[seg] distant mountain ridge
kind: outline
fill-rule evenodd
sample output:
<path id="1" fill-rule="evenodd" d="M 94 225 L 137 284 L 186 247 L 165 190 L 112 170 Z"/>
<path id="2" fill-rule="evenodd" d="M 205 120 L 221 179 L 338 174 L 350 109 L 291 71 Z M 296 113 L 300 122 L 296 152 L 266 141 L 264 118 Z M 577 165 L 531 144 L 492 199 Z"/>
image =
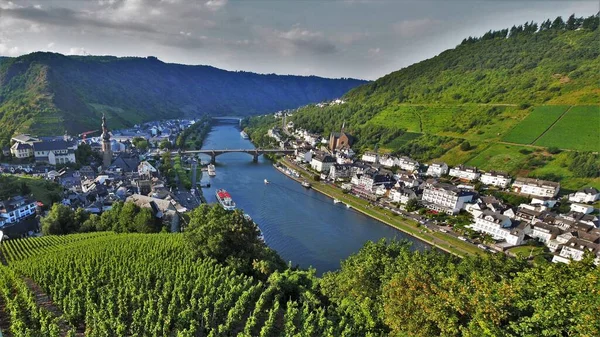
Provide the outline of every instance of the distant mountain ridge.
<path id="1" fill-rule="evenodd" d="M 59 134 L 65 131 L 76 133 L 97 127 L 100 115 L 105 112 L 112 128 L 122 127 L 149 120 L 190 116 L 206 113 L 217 115 L 247 115 L 268 113 L 340 97 L 347 91 L 367 81 L 352 79 L 329 79 L 313 76 L 278 75 L 228 71 L 201 65 L 196 66 L 165 63 L 154 57 L 69 56 L 53 53 L 37 52 L 19 57 L 0 59 L 0 136 L 4 141 L 15 131 L 27 131 L 38 134 Z"/>

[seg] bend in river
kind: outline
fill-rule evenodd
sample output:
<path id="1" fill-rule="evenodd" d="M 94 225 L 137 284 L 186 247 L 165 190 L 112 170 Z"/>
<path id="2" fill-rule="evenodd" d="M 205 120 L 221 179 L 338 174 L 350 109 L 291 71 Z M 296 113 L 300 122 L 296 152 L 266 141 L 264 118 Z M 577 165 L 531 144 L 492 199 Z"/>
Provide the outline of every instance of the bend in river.
<path id="1" fill-rule="evenodd" d="M 329 198 L 311 189 L 305 189 L 298 183 L 288 178 L 274 168 L 271 161 L 261 156 L 257 164 L 252 162 L 252 155 L 241 153 L 220 154 L 216 159 L 216 177 L 209 177 L 203 174 L 202 185 L 210 181 L 211 187 L 201 189 L 208 203 L 216 202 L 215 191 L 220 188 L 226 189 L 232 196 L 238 207 L 250 215 L 262 230 L 266 243 L 288 261 L 303 268 L 314 267 L 319 274 L 338 269 L 341 261 L 357 251 L 369 240 L 376 241 L 382 238 L 406 239 L 413 242 L 412 249 L 430 248 L 427 244 L 352 209 L 347 209 L 343 203 L 336 204 Z M 240 131 L 236 124 L 214 124 L 201 149 L 254 149 L 253 144 L 240 136 Z M 202 156 L 202 162 L 209 161 L 209 157 Z M 268 180 L 270 184 L 264 184 L 264 179 Z"/>

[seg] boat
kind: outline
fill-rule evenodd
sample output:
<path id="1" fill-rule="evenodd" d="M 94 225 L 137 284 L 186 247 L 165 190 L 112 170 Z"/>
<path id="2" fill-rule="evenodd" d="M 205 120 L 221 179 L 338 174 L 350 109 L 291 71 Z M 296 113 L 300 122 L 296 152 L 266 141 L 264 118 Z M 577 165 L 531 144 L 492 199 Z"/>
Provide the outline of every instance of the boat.
<path id="1" fill-rule="evenodd" d="M 248 134 L 244 131 L 241 131 L 240 134 L 243 139 L 247 139 L 249 138 Z"/>
<path id="2" fill-rule="evenodd" d="M 333 200 L 334 204 L 340 203 L 341 201 L 337 199 L 335 199 Z"/>
<path id="3" fill-rule="evenodd" d="M 264 184 L 269 184 L 269 181 L 266 179 L 264 179 Z"/>
<path id="4" fill-rule="evenodd" d="M 304 187 L 307 188 L 311 188 L 311 185 L 308 181 L 304 181 L 300 184 Z"/>
<path id="5" fill-rule="evenodd" d="M 215 166 L 213 164 L 209 164 L 207 167 L 209 177 L 210 176 L 216 176 Z"/>
<path id="6" fill-rule="evenodd" d="M 224 209 L 229 210 L 235 210 L 236 206 L 235 202 L 232 199 L 230 194 L 224 189 L 219 189 L 215 192 L 218 201 Z"/>
<path id="7" fill-rule="evenodd" d="M 259 226 L 255 223 L 249 214 L 245 213 L 244 212 L 243 216 L 245 219 L 254 223 L 259 232 L 259 238 L 263 243 L 265 242 L 264 235 L 262 231 Z"/>
<path id="8" fill-rule="evenodd" d="M 348 204 L 345 204 L 347 208 L 351 208 L 352 207 Z"/>

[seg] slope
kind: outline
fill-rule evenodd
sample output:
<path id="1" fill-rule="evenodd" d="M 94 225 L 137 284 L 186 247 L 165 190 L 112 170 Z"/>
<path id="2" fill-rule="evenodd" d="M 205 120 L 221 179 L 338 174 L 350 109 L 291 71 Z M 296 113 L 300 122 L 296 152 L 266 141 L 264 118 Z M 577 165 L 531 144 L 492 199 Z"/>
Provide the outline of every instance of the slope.
<path id="1" fill-rule="evenodd" d="M 142 121 L 205 113 L 225 115 L 240 115 L 259 114 L 297 107 L 305 104 L 338 97 L 365 81 L 350 79 L 328 79 L 312 76 L 308 77 L 270 74 L 264 75 L 245 72 L 231 72 L 207 66 L 193 66 L 164 63 L 154 57 L 142 58 L 121 58 L 106 56 L 66 56 L 59 54 L 38 52 L 15 58 L 4 58 L 0 65 L 0 136 L 4 141 L 15 131 L 30 131 L 40 135 L 59 134 L 65 131 L 80 132 L 89 129 L 102 113 L 106 113 L 113 127 L 129 126 Z"/>
<path id="2" fill-rule="evenodd" d="M 589 183 L 600 185 L 597 175 L 583 177 L 563 172 L 557 175 L 542 169 L 554 159 L 556 153 L 546 152 L 545 147 L 553 147 L 551 152 L 581 150 L 600 151 L 600 135 L 590 129 L 599 122 L 600 82 L 600 51 L 597 46 L 600 35 L 598 15 L 585 19 L 572 16 L 566 23 L 559 19 L 544 22 L 540 27 L 534 23 L 495 32 L 490 31 L 480 38 L 468 38 L 455 48 L 356 88 L 344 96 L 345 104 L 324 106 L 310 105 L 297 110 L 293 119 L 297 126 L 327 135 L 333 130 L 338 130 L 345 120 L 346 129 L 358 139 L 355 146 L 360 152 L 378 147 L 381 151 L 404 154 L 426 162 L 436 159 L 446 160 L 451 165 L 467 162 L 492 146 L 495 154 L 501 147 L 492 145 L 506 143 L 521 161 L 511 163 L 511 174 L 532 175 L 560 180 L 564 178 L 580 178 L 567 183 L 568 188 L 574 189 Z M 572 107 L 577 114 L 567 113 L 557 125 L 552 124 L 558 117 L 553 114 L 540 116 L 543 112 Z M 529 144 L 550 126 L 550 130 L 539 141 Z M 470 143 L 467 151 L 460 150 L 458 145 L 466 141 Z M 515 147 L 510 142 L 522 143 L 521 139 L 528 140 L 527 145 Z M 543 125 L 530 126 L 543 119 Z"/>

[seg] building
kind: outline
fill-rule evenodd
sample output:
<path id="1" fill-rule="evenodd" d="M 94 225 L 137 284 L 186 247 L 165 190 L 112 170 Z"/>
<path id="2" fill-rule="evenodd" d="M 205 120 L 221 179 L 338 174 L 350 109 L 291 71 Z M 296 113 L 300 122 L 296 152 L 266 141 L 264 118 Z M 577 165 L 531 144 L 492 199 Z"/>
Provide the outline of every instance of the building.
<path id="1" fill-rule="evenodd" d="M 156 175 L 158 171 L 157 170 L 157 169 L 148 162 L 147 161 L 143 161 L 138 165 L 137 169 L 138 175 L 141 177 L 152 177 Z"/>
<path id="2" fill-rule="evenodd" d="M 427 177 L 428 176 L 435 177 L 440 177 L 447 174 L 449 169 L 446 163 L 440 162 L 435 162 L 431 164 L 430 164 L 426 172 Z"/>
<path id="3" fill-rule="evenodd" d="M 105 169 L 111 165 L 112 161 L 112 153 L 110 137 L 111 137 L 108 128 L 107 129 L 105 114 L 102 117 L 102 133 L 101 137 L 102 141 L 102 153 L 103 163 L 102 167 Z"/>
<path id="4" fill-rule="evenodd" d="M 329 178 L 334 181 L 343 180 L 349 180 L 352 176 L 352 165 L 350 164 L 335 164 L 331 166 L 329 173 Z"/>
<path id="5" fill-rule="evenodd" d="M 482 184 L 488 185 L 495 186 L 503 189 L 508 187 L 511 181 L 511 177 L 507 174 L 502 172 L 491 171 L 485 173 L 480 176 L 480 180 Z"/>
<path id="6" fill-rule="evenodd" d="M 379 158 L 379 164 L 380 164 L 385 167 L 390 168 L 394 167 L 396 164 L 397 158 L 391 157 L 393 156 L 384 155 Z"/>
<path id="7" fill-rule="evenodd" d="M 296 160 L 297 162 L 301 162 L 310 163 L 312 160 L 312 151 L 309 149 L 303 148 L 299 148 L 295 150 L 296 154 Z"/>
<path id="8" fill-rule="evenodd" d="M 520 177 L 515 179 L 514 183 L 512 184 L 512 188 L 514 192 L 526 195 L 538 196 L 543 197 L 555 197 L 558 193 L 560 189 L 560 184 L 556 182 L 542 180 L 530 178 L 524 178 Z"/>
<path id="9" fill-rule="evenodd" d="M 579 203 L 592 203 L 596 201 L 600 200 L 600 193 L 597 189 L 592 187 L 588 187 L 578 191 L 576 193 L 569 195 L 569 201 Z"/>
<path id="10" fill-rule="evenodd" d="M 10 149 L 10 154 L 11 152 L 12 156 L 18 159 L 22 159 L 31 157 L 33 154 L 33 148 L 30 144 L 15 142 Z"/>
<path id="11" fill-rule="evenodd" d="M 578 261 L 582 260 L 584 256 L 587 252 L 595 256 L 595 261 L 596 265 L 600 264 L 600 245 L 596 243 L 586 240 L 578 238 L 572 238 L 565 244 L 561 246 L 559 253 L 553 256 L 552 262 L 570 263 L 571 260 Z"/>
<path id="12" fill-rule="evenodd" d="M 584 214 L 589 214 L 593 212 L 594 212 L 594 208 L 592 205 L 582 204 L 573 203 L 570 205 L 570 209 L 572 212 L 576 212 Z"/>
<path id="13" fill-rule="evenodd" d="M 389 197 L 392 201 L 397 203 L 406 204 L 409 200 L 413 199 L 417 199 L 417 196 L 414 190 L 409 188 L 405 188 L 399 187 L 401 188 L 394 188 L 390 190 Z"/>
<path id="14" fill-rule="evenodd" d="M 51 165 L 58 165 L 72 163 L 76 163 L 75 152 L 77 146 L 76 142 L 66 139 L 62 140 L 44 141 L 33 143 L 33 152 L 37 163 L 47 163 Z"/>
<path id="15" fill-rule="evenodd" d="M 377 163 L 379 157 L 377 153 L 373 152 L 367 152 L 362 155 L 361 160 L 365 162 L 372 163 Z"/>
<path id="16" fill-rule="evenodd" d="M 34 201 L 27 198 L 20 196 L 18 196 L 4 201 L 0 201 L 0 227 L 10 224 L 17 223 L 36 213 L 36 209 L 37 203 Z"/>
<path id="17" fill-rule="evenodd" d="M 375 188 L 381 185 L 393 183 L 393 179 L 391 174 L 387 172 L 381 172 L 372 168 L 367 170 L 361 175 L 357 185 L 361 190 L 368 192 L 374 192 Z"/>
<path id="18" fill-rule="evenodd" d="M 457 165 L 459 166 L 454 167 L 449 171 L 449 175 L 465 181 L 473 181 L 477 180 L 480 176 L 480 174 L 477 169 L 478 168 L 461 165 Z"/>
<path id="19" fill-rule="evenodd" d="M 418 170 L 420 165 L 417 161 L 407 157 L 400 157 L 395 159 L 395 166 L 396 166 L 403 170 L 411 172 L 416 171 Z"/>
<path id="20" fill-rule="evenodd" d="M 152 212 L 153 216 L 161 220 L 165 223 L 170 225 L 172 231 L 177 231 L 179 228 L 180 214 L 188 210 L 186 209 L 173 200 L 164 200 L 138 194 L 134 194 L 126 198 L 126 202 L 132 202 L 142 208 L 149 208 Z"/>
<path id="21" fill-rule="evenodd" d="M 454 186 L 454 185 L 442 183 L 433 183 L 435 184 L 430 184 L 424 189 L 422 199 L 424 204 L 427 208 L 452 215 L 459 213 L 466 203 L 472 200 L 474 194 L 473 192 L 461 190 Z"/>
<path id="22" fill-rule="evenodd" d="M 473 230 L 491 235 L 495 240 L 504 240 L 511 245 L 517 245 L 521 244 L 524 238 L 524 231 L 519 229 L 515 230 L 511 229 L 512 225 L 510 218 L 502 214 L 493 212 L 489 210 L 485 210 L 477 216 L 475 222 L 470 226 Z"/>
<path id="23" fill-rule="evenodd" d="M 546 244 L 552 240 L 554 240 L 557 236 L 561 234 L 561 232 L 559 228 L 555 226 L 542 222 L 538 222 L 532 225 L 532 232 L 528 235 Z"/>
<path id="24" fill-rule="evenodd" d="M 329 150 L 331 151 L 335 151 L 344 148 L 351 147 L 352 145 L 352 139 L 350 135 L 344 132 L 344 123 L 339 133 L 337 132 L 332 132 L 329 139 Z"/>
<path id="25" fill-rule="evenodd" d="M 334 165 L 336 162 L 335 158 L 328 154 L 324 153 L 318 153 L 312 157 L 311 164 L 311 168 L 317 171 L 318 172 L 328 173 L 332 165 Z"/>

